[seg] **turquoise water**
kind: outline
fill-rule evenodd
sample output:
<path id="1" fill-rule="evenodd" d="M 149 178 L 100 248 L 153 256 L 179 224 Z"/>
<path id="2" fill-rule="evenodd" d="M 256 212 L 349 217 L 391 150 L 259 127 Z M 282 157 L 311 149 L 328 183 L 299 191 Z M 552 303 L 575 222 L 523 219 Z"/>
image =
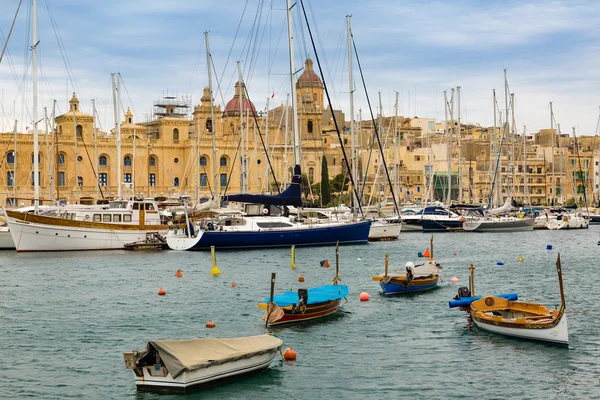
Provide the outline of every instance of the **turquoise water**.
<path id="1" fill-rule="evenodd" d="M 298 399 L 388 399 L 401 398 L 456 399 L 462 398 L 577 399 L 600 398 L 600 326 L 598 322 L 600 297 L 597 263 L 600 227 L 594 226 L 587 230 L 487 234 L 467 233 L 437 234 L 434 242 L 436 259 L 444 266 L 442 283 L 436 291 L 408 297 L 383 298 L 371 276 L 383 272 L 384 253 L 390 253 L 390 266 L 402 266 L 428 247 L 429 235 L 404 233 L 399 241 L 340 247 L 341 280 L 350 286 L 350 294 L 342 312 L 321 322 L 278 328 L 273 332 L 299 353 L 297 361 L 289 364 L 277 357 L 266 372 L 210 390 L 166 398 L 241 399 L 281 398 Z M 329 284 L 334 274 L 335 248 L 297 248 L 297 270 L 290 270 L 289 248 L 216 253 L 221 276 L 211 277 L 210 252 L 101 252 L 30 254 L 0 252 L 0 398 L 68 399 L 157 399 L 165 396 L 136 391 L 132 372 L 125 368 L 122 352 L 144 347 L 147 340 L 204 337 L 233 337 L 265 333 L 258 304 L 269 292 L 270 272 L 277 272 L 277 291 L 299 288 L 298 275 L 306 276 L 304 286 Z M 476 293 L 519 292 L 520 298 L 553 306 L 560 301 L 554 260 L 561 251 L 568 314 L 570 349 L 495 336 L 472 327 L 465 313 L 447 306 L 459 286 L 468 284 L 468 264 L 476 264 Z M 372 295 L 369 302 L 358 301 L 362 290 Z M 320 268 L 319 260 L 330 259 L 333 268 Z M 209 318 L 217 324 L 214 330 L 204 328 Z M 176 269 L 183 269 L 183 278 L 175 278 Z M 449 282 L 453 275 L 461 279 L 457 285 Z M 157 296 L 158 289 L 165 288 L 166 296 Z M 554 244 L 554 250 L 546 251 L 546 244 Z"/>

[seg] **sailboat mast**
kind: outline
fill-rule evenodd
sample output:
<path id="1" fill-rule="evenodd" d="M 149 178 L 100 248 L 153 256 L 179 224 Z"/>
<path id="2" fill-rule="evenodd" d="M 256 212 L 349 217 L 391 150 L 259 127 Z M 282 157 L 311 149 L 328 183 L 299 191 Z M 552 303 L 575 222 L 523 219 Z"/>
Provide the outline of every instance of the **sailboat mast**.
<path id="1" fill-rule="evenodd" d="M 398 109 L 399 93 L 395 91 L 395 115 L 393 137 L 393 150 L 394 172 L 394 193 L 398 194 L 399 169 L 398 162 L 398 141 L 399 143 L 398 136 Z"/>
<path id="2" fill-rule="evenodd" d="M 38 123 L 38 117 L 37 113 L 38 111 L 37 72 L 37 47 L 38 43 L 37 36 L 37 0 L 32 0 L 32 67 L 33 89 L 33 124 L 34 158 L 34 198 L 35 214 L 38 214 L 39 210 L 39 165 L 38 160 L 39 154 L 38 131 L 37 125 Z"/>
<path id="3" fill-rule="evenodd" d="M 551 164 L 552 162 L 552 174 L 551 183 L 552 181 L 551 194 L 552 199 L 551 202 L 553 206 L 554 201 L 556 188 L 555 181 L 555 161 L 554 163 L 555 156 L 554 158 L 555 150 L 555 138 L 556 136 L 554 132 L 553 133 L 554 127 L 554 119 L 552 106 L 552 102 L 550 102 L 550 110 L 551 124 L 550 126 L 552 138 L 552 143 L 551 147 L 552 157 Z"/>
<path id="4" fill-rule="evenodd" d="M 494 152 L 490 154 L 490 162 L 492 161 L 491 154 L 498 154 L 502 149 L 498 147 L 500 141 L 498 140 L 497 119 L 497 107 L 496 92 L 493 88 L 493 99 L 494 129 L 493 133 L 494 137 L 493 148 Z M 500 186 L 496 185 L 496 190 L 495 197 L 493 193 L 490 194 L 490 198 L 495 198 L 495 205 L 499 205 L 500 193 L 499 187 Z M 492 182 L 492 191 L 494 187 L 494 182 Z"/>
<path id="5" fill-rule="evenodd" d="M 511 119 L 512 123 L 511 130 L 511 145 L 512 149 L 510 159 L 511 157 L 511 175 L 512 183 L 511 194 L 514 194 L 515 189 L 516 177 L 516 159 L 517 159 L 515 147 L 516 134 L 515 111 L 514 93 L 511 93 Z"/>
<path id="6" fill-rule="evenodd" d="M 351 156 L 352 174 L 354 179 L 358 179 L 357 170 L 356 147 L 355 139 L 354 116 L 354 100 L 353 95 L 354 91 L 353 84 L 353 74 L 352 69 L 353 65 L 352 58 L 352 47 L 351 42 L 352 40 L 351 25 L 350 21 L 351 15 L 346 15 L 347 29 L 348 64 L 349 91 L 350 101 L 350 121 L 351 143 Z M 356 195 L 357 191 L 353 190 L 353 206 L 354 214 L 356 214 L 356 207 L 358 203 L 358 199 Z"/>
<path id="7" fill-rule="evenodd" d="M 15 205 L 19 204 L 18 203 L 16 198 L 17 194 L 17 143 L 18 145 L 17 136 L 17 126 L 18 120 L 15 119 L 14 127 L 13 131 L 14 139 L 13 162 L 13 180 L 12 184 L 13 188 L 13 194 Z"/>
<path id="8" fill-rule="evenodd" d="M 288 29 L 289 51 L 291 97 L 293 114 L 292 121 L 292 131 L 294 143 L 294 165 L 300 165 L 300 144 L 297 118 L 298 114 L 296 92 L 296 83 L 294 57 L 294 44 L 292 20 L 292 8 L 291 1 L 287 0 L 287 23 Z"/>
<path id="9" fill-rule="evenodd" d="M 283 160 L 284 168 L 283 189 L 285 190 L 287 187 L 288 171 L 287 173 L 288 166 L 288 162 L 287 158 L 288 148 L 289 136 L 288 138 L 289 128 L 289 94 L 286 95 L 285 116 L 285 132 L 284 151 Z"/>
<path id="10" fill-rule="evenodd" d="M 506 114 L 504 126 L 504 135 L 508 136 L 509 133 L 508 128 L 509 109 L 508 100 L 508 88 L 507 75 L 507 71 L 508 70 L 504 69 L 505 93 L 505 112 Z M 501 193 L 503 184 L 502 179 L 500 182 L 501 188 Z"/>
<path id="11" fill-rule="evenodd" d="M 217 163 L 216 162 L 217 154 L 216 141 L 214 129 L 214 110 L 213 101 L 212 78 L 211 59 L 210 46 L 208 32 L 207 30 L 205 33 L 206 50 L 207 54 L 207 70 L 209 81 L 210 109 L 210 124 L 209 128 L 211 136 L 212 145 L 213 161 L 213 178 L 214 196 L 215 200 L 218 199 L 219 195 Z"/>
<path id="12" fill-rule="evenodd" d="M 98 156 L 97 139 L 96 118 L 96 114 L 95 99 L 92 99 L 93 117 L 93 126 L 94 148 L 94 152 L 96 163 L 96 175 L 98 172 Z M 96 198 L 99 198 L 99 186 L 100 185 L 96 184 Z M 135 163 L 135 153 L 134 155 L 134 165 Z"/>
<path id="13" fill-rule="evenodd" d="M 240 114 L 239 119 L 240 141 L 241 157 L 240 167 L 241 171 L 241 192 L 246 194 L 246 176 L 245 153 L 245 145 L 244 134 L 243 117 L 244 119 L 243 110 L 243 98 L 242 81 L 241 62 L 239 61 L 237 62 L 238 70 L 238 91 L 239 113 Z"/>
<path id="14" fill-rule="evenodd" d="M 451 179 L 451 156 L 449 135 L 448 118 L 448 108 L 447 91 L 444 91 L 444 103 L 445 119 L 444 130 L 446 141 L 447 153 L 446 151 L 447 161 L 447 191 L 448 189 L 447 197 L 447 201 L 449 205 L 450 201 Z"/>
<path id="15" fill-rule="evenodd" d="M 119 182 L 121 173 L 120 168 L 120 127 L 118 114 L 117 103 L 118 102 L 117 98 L 117 94 L 118 90 L 115 81 L 115 73 L 111 74 L 113 93 L 113 109 L 114 113 L 115 127 L 117 154 L 117 183 Z M 122 198 L 121 194 L 121 187 L 118 183 L 118 198 L 120 199 Z M 118 83 L 118 76 L 117 81 Z"/>
<path id="16" fill-rule="evenodd" d="M 75 203 L 77 204 L 79 200 L 79 187 L 78 162 L 77 157 L 78 159 L 78 133 L 76 127 L 76 114 L 75 105 L 74 103 L 72 113 L 73 111 L 73 129 L 74 137 L 75 167 Z"/>
<path id="17" fill-rule="evenodd" d="M 459 190 L 458 197 L 458 202 L 462 204 L 463 198 L 463 190 L 462 167 L 462 162 L 461 139 L 461 128 L 460 105 L 460 92 L 461 88 L 459 85 L 457 88 L 457 120 L 458 126 L 457 130 L 458 138 L 458 181 Z"/>
<path id="18" fill-rule="evenodd" d="M 526 133 L 526 127 L 524 124 L 523 129 L 523 155 L 524 159 L 523 164 L 523 180 L 524 184 L 523 188 L 524 192 L 524 198 L 526 202 L 527 200 L 527 204 L 531 205 L 531 202 L 529 197 L 529 193 L 527 185 L 527 177 L 528 173 L 527 168 L 527 156 Z"/>

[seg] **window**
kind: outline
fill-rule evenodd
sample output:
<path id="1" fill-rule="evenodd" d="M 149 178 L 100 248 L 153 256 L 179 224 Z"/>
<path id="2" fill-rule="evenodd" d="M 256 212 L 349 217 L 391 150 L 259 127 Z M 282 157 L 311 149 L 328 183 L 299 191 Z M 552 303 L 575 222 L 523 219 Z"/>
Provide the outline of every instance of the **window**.
<path id="1" fill-rule="evenodd" d="M 200 166 L 207 166 L 207 158 L 204 156 L 203 155 L 200 159 Z"/>
<path id="2" fill-rule="evenodd" d="M 173 131 L 173 141 L 179 141 L 179 130 L 176 128 L 174 128 Z"/>
<path id="3" fill-rule="evenodd" d="M 82 137 L 82 125 L 77 125 L 76 128 L 77 137 Z"/>
<path id="4" fill-rule="evenodd" d="M 157 160 L 155 156 L 150 156 L 149 163 L 150 166 L 152 167 L 156 166 L 157 162 Z"/>
<path id="5" fill-rule="evenodd" d="M 127 214 L 125 215 L 123 215 L 123 222 L 131 222 L 132 220 L 132 219 L 131 215 Z"/>
<path id="6" fill-rule="evenodd" d="M 102 166 L 107 166 L 107 157 L 103 155 L 99 157 L 99 165 Z"/>
<path id="7" fill-rule="evenodd" d="M 310 119 L 307 123 L 307 132 L 309 133 L 313 133 L 313 121 L 311 120 Z"/>
<path id="8" fill-rule="evenodd" d="M 124 182 L 127 183 L 131 183 L 132 181 L 132 174 L 130 173 L 125 173 L 124 176 Z"/>
<path id="9" fill-rule="evenodd" d="M 132 157 L 128 155 L 127 154 L 124 158 L 124 166 L 131 166 L 132 164 Z"/>
<path id="10" fill-rule="evenodd" d="M 111 222 L 111 214 L 104 214 L 103 217 L 103 222 Z"/>
<path id="11" fill-rule="evenodd" d="M 152 187 L 156 186 L 156 177 L 154 173 L 151 173 L 149 176 L 149 183 Z"/>
<path id="12" fill-rule="evenodd" d="M 223 155 L 220 159 L 220 166 L 222 167 L 226 167 L 227 165 L 227 158 L 224 156 Z"/>
<path id="13" fill-rule="evenodd" d="M 12 171 L 8 171 L 7 174 L 7 186 L 12 187 L 14 184 L 14 172 Z"/>
<path id="14" fill-rule="evenodd" d="M 34 154 L 33 152 L 31 155 L 31 162 L 33 165 L 35 161 Z M 42 163 L 41 162 L 41 156 L 39 152 L 38 154 L 38 164 Z"/>
<path id="15" fill-rule="evenodd" d="M 65 153 L 59 153 L 58 158 L 58 164 L 60 165 L 64 165 L 65 163 L 65 158 L 66 160 Z"/>
<path id="16" fill-rule="evenodd" d="M 93 222 L 101 222 L 101 214 L 93 214 Z"/>
<path id="17" fill-rule="evenodd" d="M 78 186 L 81 187 L 83 186 L 83 178 L 80 176 L 78 176 Z"/>
<path id="18" fill-rule="evenodd" d="M 227 185 L 227 174 L 223 173 L 221 173 L 220 176 L 220 186 L 222 187 L 226 187 Z"/>
<path id="19" fill-rule="evenodd" d="M 15 159 L 15 155 L 14 151 L 9 151 L 11 152 L 8 152 L 6 157 L 7 161 L 7 163 L 12 164 L 14 164 Z"/>
<path id="20" fill-rule="evenodd" d="M 107 173 L 101 173 L 100 172 L 99 177 L 100 186 L 107 186 Z"/>
<path id="21" fill-rule="evenodd" d="M 201 173 L 200 176 L 200 186 L 204 187 L 207 186 L 207 174 L 205 173 Z"/>
<path id="22" fill-rule="evenodd" d="M 58 173 L 58 184 L 60 187 L 64 187 L 65 185 L 65 172 L 62 171 Z"/>
<path id="23" fill-rule="evenodd" d="M 121 222 L 121 215 L 119 214 L 113 214 L 113 222 Z"/>
<path id="24" fill-rule="evenodd" d="M 173 185 L 176 187 L 180 186 L 179 185 L 179 179 L 180 178 L 176 177 L 175 176 Z"/>
<path id="25" fill-rule="evenodd" d="M 420 193 L 421 189 L 421 187 L 419 186 L 417 186 L 417 193 Z"/>
<path id="26" fill-rule="evenodd" d="M 32 172 L 31 175 L 31 185 L 34 186 L 35 184 L 34 180 L 35 178 L 34 172 Z M 42 173 L 38 172 L 38 184 L 41 184 L 41 174 Z"/>
<path id="27" fill-rule="evenodd" d="M 314 168 L 312 167 L 310 167 L 308 173 L 308 178 L 310 183 L 314 182 Z"/>

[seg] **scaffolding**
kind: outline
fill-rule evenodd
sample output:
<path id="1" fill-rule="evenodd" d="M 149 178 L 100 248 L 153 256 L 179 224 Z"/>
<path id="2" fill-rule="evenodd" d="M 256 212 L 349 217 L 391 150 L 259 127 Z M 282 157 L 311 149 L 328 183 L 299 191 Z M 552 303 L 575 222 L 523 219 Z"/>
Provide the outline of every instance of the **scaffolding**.
<path id="1" fill-rule="evenodd" d="M 171 94 L 167 91 L 166 95 L 163 91 L 163 97 L 153 103 L 153 118 L 158 119 L 166 117 L 179 118 L 187 118 L 191 116 L 192 100 L 192 95 L 183 95 L 179 96 L 176 94 Z"/>

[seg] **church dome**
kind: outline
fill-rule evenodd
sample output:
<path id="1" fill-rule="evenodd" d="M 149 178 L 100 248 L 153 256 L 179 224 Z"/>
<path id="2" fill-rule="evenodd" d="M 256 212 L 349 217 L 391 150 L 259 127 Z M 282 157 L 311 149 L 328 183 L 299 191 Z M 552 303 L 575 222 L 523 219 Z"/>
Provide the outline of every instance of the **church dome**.
<path id="1" fill-rule="evenodd" d="M 239 105 L 240 97 L 240 84 L 238 81 L 235 85 L 235 94 L 233 98 L 228 102 L 225 108 L 223 115 L 225 117 L 236 116 L 240 116 L 240 103 Z M 256 112 L 255 108 L 253 104 L 246 96 L 245 86 L 242 81 L 242 113 L 249 113 Z"/>
<path id="2" fill-rule="evenodd" d="M 308 88 L 312 87 L 321 88 L 323 87 L 322 82 L 318 75 L 314 72 L 313 65 L 312 59 L 308 58 L 305 62 L 305 66 L 304 71 L 301 75 L 297 80 L 296 87 L 299 88 Z"/>

